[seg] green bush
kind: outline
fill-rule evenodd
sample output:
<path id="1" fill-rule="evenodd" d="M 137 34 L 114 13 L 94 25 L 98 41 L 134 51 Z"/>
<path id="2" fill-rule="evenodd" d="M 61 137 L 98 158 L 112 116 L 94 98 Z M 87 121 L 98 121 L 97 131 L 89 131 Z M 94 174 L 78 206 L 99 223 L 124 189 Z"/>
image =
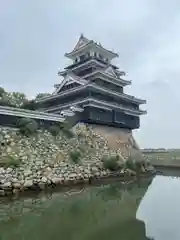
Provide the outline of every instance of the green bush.
<path id="1" fill-rule="evenodd" d="M 36 100 L 32 100 L 28 101 L 28 100 L 24 102 L 21 107 L 23 109 L 32 110 L 36 110 L 38 106 L 38 104 L 34 101 Z"/>
<path id="2" fill-rule="evenodd" d="M 120 159 L 119 155 L 114 155 L 116 156 L 103 156 L 103 160 L 102 158 L 103 163 L 103 167 L 106 169 L 110 170 L 111 171 L 116 171 L 120 169 L 121 167 L 120 163 Z"/>
<path id="3" fill-rule="evenodd" d="M 66 130 L 71 128 L 68 122 L 66 121 L 58 123 L 59 126 L 61 130 Z"/>
<path id="4" fill-rule="evenodd" d="M 80 131 L 77 135 L 78 138 L 80 139 L 85 138 L 85 133 L 81 132 Z"/>
<path id="5" fill-rule="evenodd" d="M 0 87 L 0 97 L 2 97 L 5 93 L 5 92 L 4 88 Z"/>
<path id="6" fill-rule="evenodd" d="M 75 150 L 70 152 L 70 157 L 73 163 L 78 164 L 80 161 L 81 153 L 79 151 Z"/>
<path id="7" fill-rule="evenodd" d="M 75 136 L 73 132 L 69 129 L 65 129 L 64 128 L 63 133 L 67 136 L 65 137 L 72 138 Z"/>
<path id="8" fill-rule="evenodd" d="M 71 130 L 67 122 L 63 122 L 61 123 L 56 123 L 50 126 L 48 130 L 49 130 L 49 133 L 50 131 L 52 135 L 56 136 L 61 132 L 65 134 L 63 135 L 65 135 L 69 138 L 75 137 L 74 136 L 74 134 Z"/>
<path id="9" fill-rule="evenodd" d="M 126 160 L 126 164 L 125 164 L 127 169 L 134 170 L 136 169 L 135 162 L 136 161 L 132 158 L 130 157 Z"/>
<path id="10" fill-rule="evenodd" d="M 151 167 L 152 167 L 152 164 L 150 160 L 148 159 L 147 158 L 144 162 L 143 166 L 146 168 Z"/>
<path id="11" fill-rule="evenodd" d="M 5 156 L 7 157 L 2 157 L 4 158 L 0 159 L 0 166 L 5 168 L 12 167 L 10 168 L 15 168 L 19 167 L 20 163 L 20 160 L 17 159 L 11 156 Z"/>
<path id="12" fill-rule="evenodd" d="M 33 119 L 24 118 L 20 119 L 17 123 L 17 127 L 19 128 L 20 133 L 22 133 L 24 135 L 28 136 L 36 132 L 39 126 L 38 127 L 38 123 Z"/>
<path id="13" fill-rule="evenodd" d="M 126 168 L 134 171 L 138 171 L 142 169 L 141 168 L 145 165 L 145 161 L 144 160 L 139 158 L 139 159 L 135 157 L 131 157 L 131 156 L 127 159 L 126 164 Z"/>
<path id="14" fill-rule="evenodd" d="M 0 99 L 0 105 L 2 106 L 13 107 L 17 107 L 11 103 L 9 103 L 11 102 L 6 99 L 2 99 L 4 98 Z"/>
<path id="15" fill-rule="evenodd" d="M 63 133 L 69 138 L 70 138 L 74 137 L 74 133 L 72 132 L 71 127 L 67 121 L 64 122 L 60 123 L 59 122 L 59 126 Z"/>
<path id="16" fill-rule="evenodd" d="M 51 125 L 48 130 L 49 130 L 49 131 L 53 136 L 57 136 L 60 132 L 60 127 L 59 126 L 54 124 L 55 125 Z"/>
<path id="17" fill-rule="evenodd" d="M 51 96 L 51 94 L 49 93 L 40 93 L 36 95 L 35 99 L 38 100 L 42 98 Z"/>

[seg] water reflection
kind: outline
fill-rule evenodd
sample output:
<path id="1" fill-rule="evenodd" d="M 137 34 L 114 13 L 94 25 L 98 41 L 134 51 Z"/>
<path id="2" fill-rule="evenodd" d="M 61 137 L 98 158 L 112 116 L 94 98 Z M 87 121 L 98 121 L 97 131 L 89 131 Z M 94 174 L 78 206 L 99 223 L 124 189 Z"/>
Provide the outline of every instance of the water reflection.
<path id="1" fill-rule="evenodd" d="M 179 205 L 180 201 L 180 178 L 160 176 L 156 176 L 153 180 L 141 202 L 138 208 L 136 215 L 137 219 L 144 221 L 146 226 L 146 234 L 149 238 L 157 240 L 180 240 L 180 230 L 179 226 L 180 220 L 180 209 Z"/>
<path id="2" fill-rule="evenodd" d="M 0 239 L 10 240 L 9 239 L 17 240 L 21 239 L 32 240 L 47 240 L 51 239 L 56 240 L 62 239 L 71 240 L 97 240 L 95 239 L 112 240 L 122 239 L 129 240 L 146 240 L 144 224 L 136 220 L 135 216 L 137 207 L 141 198 L 144 194 L 147 188 L 147 185 L 139 187 L 136 185 L 129 187 L 116 184 L 88 188 L 76 194 L 55 193 L 49 196 L 42 196 L 37 198 L 19 199 L 14 201 L 4 202 L 2 201 L 0 205 Z"/>

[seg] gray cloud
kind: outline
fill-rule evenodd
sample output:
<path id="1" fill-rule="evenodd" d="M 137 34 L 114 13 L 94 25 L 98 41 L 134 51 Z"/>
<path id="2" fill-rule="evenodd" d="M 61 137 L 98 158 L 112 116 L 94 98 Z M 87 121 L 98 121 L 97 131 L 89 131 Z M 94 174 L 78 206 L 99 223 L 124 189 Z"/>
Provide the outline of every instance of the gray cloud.
<path id="1" fill-rule="evenodd" d="M 102 45 L 119 53 L 120 57 L 115 62 L 121 69 L 127 71 L 127 77 L 133 81 L 132 87 L 127 89 L 128 92 L 147 99 L 148 103 L 143 107 L 148 109 L 148 115 L 141 118 L 141 130 L 135 131 L 135 135 L 141 147 L 179 147 L 180 143 L 179 139 L 180 131 L 179 121 L 180 117 L 179 109 L 180 105 L 180 97 L 179 93 L 180 81 L 180 72 L 179 68 L 180 56 L 179 37 L 180 39 L 180 11 L 179 13 L 180 3 L 178 0 L 165 1 L 159 0 L 129 0 L 123 1 L 113 0 L 109 1 L 105 0 L 93 0 L 89 1 L 81 0 L 72 1 L 68 0 L 64 1 L 32 0 L 30 1 L 18 0 L 16 1 L 0 1 L 0 85 L 11 91 L 20 91 L 24 92 L 29 96 L 34 96 L 37 92 L 52 91 L 53 84 L 59 81 L 57 74 L 58 69 L 62 69 L 68 62 L 63 56 L 65 52 L 70 51 L 75 44 L 81 32 L 90 38 L 101 42 Z"/>

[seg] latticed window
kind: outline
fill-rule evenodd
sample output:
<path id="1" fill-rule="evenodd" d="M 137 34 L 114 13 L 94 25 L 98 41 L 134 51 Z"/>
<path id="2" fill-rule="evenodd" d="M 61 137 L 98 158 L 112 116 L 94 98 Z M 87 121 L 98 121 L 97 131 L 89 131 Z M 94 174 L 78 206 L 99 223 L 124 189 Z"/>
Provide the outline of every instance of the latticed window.
<path id="1" fill-rule="evenodd" d="M 103 60 L 103 57 L 100 53 L 99 55 L 99 59 Z"/>
<path id="2" fill-rule="evenodd" d="M 96 108 L 92 108 L 90 111 L 90 118 L 96 121 L 107 122 L 112 122 L 112 112 L 110 111 L 105 110 Z"/>
<path id="3" fill-rule="evenodd" d="M 79 85 L 79 84 L 75 82 L 73 83 L 63 86 L 61 90 L 60 89 L 61 93 L 63 91 L 69 90 L 73 88 L 80 86 Z"/>
<path id="4" fill-rule="evenodd" d="M 110 90 L 112 90 L 118 92 L 123 92 L 123 88 L 120 86 L 118 86 L 114 84 L 104 81 L 100 79 L 95 79 L 94 82 L 98 85 Z"/>
<path id="5" fill-rule="evenodd" d="M 127 120 L 127 115 L 126 115 L 122 112 L 116 112 L 115 110 L 114 115 L 114 121 L 120 123 L 125 124 Z"/>
<path id="6" fill-rule="evenodd" d="M 79 76 L 83 76 L 89 74 L 93 72 L 93 68 L 92 67 L 87 69 L 86 69 L 82 71 L 75 73 Z"/>
<path id="7" fill-rule="evenodd" d="M 80 61 L 84 61 L 86 59 L 86 55 L 81 55 L 80 57 Z"/>

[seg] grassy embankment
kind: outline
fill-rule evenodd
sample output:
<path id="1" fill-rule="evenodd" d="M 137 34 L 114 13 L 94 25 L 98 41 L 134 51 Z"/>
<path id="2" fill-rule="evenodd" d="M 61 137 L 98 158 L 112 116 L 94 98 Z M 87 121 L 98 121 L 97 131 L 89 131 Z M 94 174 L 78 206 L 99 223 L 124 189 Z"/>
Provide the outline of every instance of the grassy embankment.
<path id="1" fill-rule="evenodd" d="M 180 148 L 179 150 L 171 151 L 164 152 L 166 151 L 158 152 L 155 151 L 149 152 L 144 153 L 145 157 L 154 165 L 158 165 L 175 166 L 179 166 L 180 168 Z"/>

